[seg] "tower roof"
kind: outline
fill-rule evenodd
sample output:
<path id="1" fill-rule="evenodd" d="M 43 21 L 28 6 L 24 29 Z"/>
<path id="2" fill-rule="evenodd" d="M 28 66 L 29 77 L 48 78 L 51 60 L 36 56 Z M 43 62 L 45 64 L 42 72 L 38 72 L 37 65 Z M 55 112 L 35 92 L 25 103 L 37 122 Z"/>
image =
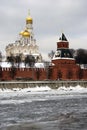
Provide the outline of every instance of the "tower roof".
<path id="1" fill-rule="evenodd" d="M 64 33 L 62 33 L 61 38 L 60 36 L 59 40 L 64 41 L 68 41 Z"/>

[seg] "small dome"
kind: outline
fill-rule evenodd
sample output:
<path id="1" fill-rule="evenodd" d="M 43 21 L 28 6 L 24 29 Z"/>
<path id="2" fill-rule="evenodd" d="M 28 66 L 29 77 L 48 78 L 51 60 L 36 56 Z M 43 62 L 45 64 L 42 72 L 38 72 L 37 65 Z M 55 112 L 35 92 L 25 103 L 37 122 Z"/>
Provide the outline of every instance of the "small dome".
<path id="1" fill-rule="evenodd" d="M 20 35 L 23 35 L 24 31 L 22 31 L 18 34 Z"/>
<path id="2" fill-rule="evenodd" d="M 22 36 L 26 37 L 30 37 L 30 33 L 26 30 L 25 30 L 22 35 Z"/>
<path id="3" fill-rule="evenodd" d="M 32 24 L 33 22 L 33 20 L 30 16 L 26 18 L 26 22 L 28 25 L 28 23 Z"/>

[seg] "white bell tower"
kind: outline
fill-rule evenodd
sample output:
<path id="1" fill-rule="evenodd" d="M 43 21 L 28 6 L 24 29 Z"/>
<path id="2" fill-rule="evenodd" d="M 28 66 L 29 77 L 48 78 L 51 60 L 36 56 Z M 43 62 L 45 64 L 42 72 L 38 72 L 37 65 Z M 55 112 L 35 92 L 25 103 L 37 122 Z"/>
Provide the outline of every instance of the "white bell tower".
<path id="1" fill-rule="evenodd" d="M 29 10 L 28 15 L 26 18 L 26 28 L 30 33 L 33 32 L 33 20 L 31 16 L 30 17 L 30 12 Z"/>

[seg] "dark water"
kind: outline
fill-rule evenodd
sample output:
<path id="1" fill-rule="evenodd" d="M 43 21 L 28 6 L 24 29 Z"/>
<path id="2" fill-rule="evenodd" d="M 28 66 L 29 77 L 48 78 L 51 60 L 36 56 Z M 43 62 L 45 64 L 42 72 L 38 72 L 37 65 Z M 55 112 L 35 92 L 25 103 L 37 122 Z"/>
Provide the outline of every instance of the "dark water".
<path id="1" fill-rule="evenodd" d="M 0 130 L 87 130 L 87 90 L 86 88 L 82 89 L 82 88 L 70 89 L 65 89 L 63 88 L 59 90 L 44 90 L 38 91 L 40 90 L 34 91 L 32 91 L 28 89 L 24 91 L 25 90 L 9 91 L 1 91 L 0 94 Z"/>

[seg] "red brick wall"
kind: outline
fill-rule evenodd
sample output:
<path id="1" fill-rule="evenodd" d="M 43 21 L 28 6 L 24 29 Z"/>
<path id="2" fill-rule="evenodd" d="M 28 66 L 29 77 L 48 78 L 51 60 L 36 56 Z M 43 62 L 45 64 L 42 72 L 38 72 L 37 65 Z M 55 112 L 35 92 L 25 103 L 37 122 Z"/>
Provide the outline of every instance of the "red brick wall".
<path id="1" fill-rule="evenodd" d="M 57 79 L 64 80 L 87 80 L 87 69 L 80 69 L 80 67 L 78 65 L 74 64 L 55 64 L 57 65 L 49 68 L 50 69 L 46 69 L 40 68 L 41 69 L 36 68 L 34 69 L 28 68 L 24 68 L 16 69 L 15 72 L 13 79 L 12 77 L 12 73 L 11 68 L 3 68 L 2 71 L 2 77 L 0 77 L 1 80 L 14 80 L 18 78 L 30 79 L 31 81 L 31 79 L 38 80 L 47 80 L 45 79 L 54 80 L 59 80 Z"/>
<path id="2" fill-rule="evenodd" d="M 57 48 L 69 48 L 69 43 L 67 42 L 60 41 L 62 42 L 57 42 Z"/>
<path id="3" fill-rule="evenodd" d="M 26 68 L 17 68 L 15 71 L 14 78 L 12 78 L 11 74 L 12 76 L 12 73 L 11 68 L 3 68 L 2 71 L 2 78 L 0 79 L 5 80 L 9 80 L 22 79 L 20 78 L 24 79 L 28 79 L 41 80 L 46 79 L 46 70 L 42 68 L 38 69 Z"/>
<path id="4" fill-rule="evenodd" d="M 82 69 L 82 80 L 87 80 L 87 69 Z"/>
<path id="5" fill-rule="evenodd" d="M 82 75 L 82 72 L 83 74 L 85 79 L 87 79 L 87 75 L 86 77 L 87 72 L 85 70 L 84 74 L 78 65 L 76 63 L 75 65 L 75 60 L 63 59 L 57 59 L 59 60 L 56 59 L 52 61 L 55 65 L 54 64 L 53 72 L 53 76 L 54 74 L 53 79 L 69 80 L 78 80 L 84 78 L 80 76 Z"/>

